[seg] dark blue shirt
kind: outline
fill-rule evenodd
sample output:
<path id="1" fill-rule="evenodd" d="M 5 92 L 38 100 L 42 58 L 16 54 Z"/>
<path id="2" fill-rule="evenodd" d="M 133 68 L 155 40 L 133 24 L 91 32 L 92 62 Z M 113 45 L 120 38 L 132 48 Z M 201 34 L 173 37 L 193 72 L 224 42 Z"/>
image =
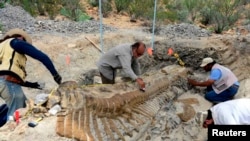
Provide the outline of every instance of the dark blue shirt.
<path id="1" fill-rule="evenodd" d="M 44 53 L 39 50 L 30 44 L 24 41 L 17 39 L 13 39 L 10 43 L 11 47 L 17 52 L 21 54 L 24 54 L 29 56 L 41 62 L 42 63 L 43 63 L 53 76 L 57 74 L 58 74 L 58 73 L 55 68 L 52 62 L 48 56 Z"/>

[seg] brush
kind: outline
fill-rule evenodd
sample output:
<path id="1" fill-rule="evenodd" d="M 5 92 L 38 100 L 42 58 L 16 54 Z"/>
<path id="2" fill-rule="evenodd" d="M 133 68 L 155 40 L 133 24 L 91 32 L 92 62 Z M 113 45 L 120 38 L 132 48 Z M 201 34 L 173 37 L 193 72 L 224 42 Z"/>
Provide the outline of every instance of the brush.
<path id="1" fill-rule="evenodd" d="M 38 122 L 42 120 L 44 118 L 40 117 L 35 121 L 31 122 L 28 123 L 29 128 L 30 127 L 34 127 L 38 125 Z"/>

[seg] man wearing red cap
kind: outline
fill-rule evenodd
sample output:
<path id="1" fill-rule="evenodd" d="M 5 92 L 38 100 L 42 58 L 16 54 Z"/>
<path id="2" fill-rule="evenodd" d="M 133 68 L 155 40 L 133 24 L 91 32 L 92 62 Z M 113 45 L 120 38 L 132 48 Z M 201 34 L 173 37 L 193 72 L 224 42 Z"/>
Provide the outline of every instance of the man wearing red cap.
<path id="1" fill-rule="evenodd" d="M 188 81 L 191 85 L 196 86 L 207 87 L 207 91 L 205 95 L 205 99 L 215 104 L 221 102 L 222 102 L 233 99 L 233 98 L 237 92 L 239 87 L 239 83 L 237 78 L 231 70 L 217 63 L 212 58 L 208 57 L 203 59 L 201 64 L 200 67 L 204 67 L 203 68 L 206 72 L 211 71 L 210 74 L 209 78 L 205 81 L 201 82 L 188 78 Z"/>

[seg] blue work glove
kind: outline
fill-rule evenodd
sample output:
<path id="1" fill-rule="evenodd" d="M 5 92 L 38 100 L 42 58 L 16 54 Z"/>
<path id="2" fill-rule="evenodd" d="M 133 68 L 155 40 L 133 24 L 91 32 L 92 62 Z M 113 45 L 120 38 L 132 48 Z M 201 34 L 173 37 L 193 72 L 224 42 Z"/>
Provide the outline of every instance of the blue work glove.
<path id="1" fill-rule="evenodd" d="M 54 75 L 53 77 L 55 81 L 55 83 L 56 81 L 58 85 L 61 84 L 62 78 L 62 77 L 58 74 Z"/>

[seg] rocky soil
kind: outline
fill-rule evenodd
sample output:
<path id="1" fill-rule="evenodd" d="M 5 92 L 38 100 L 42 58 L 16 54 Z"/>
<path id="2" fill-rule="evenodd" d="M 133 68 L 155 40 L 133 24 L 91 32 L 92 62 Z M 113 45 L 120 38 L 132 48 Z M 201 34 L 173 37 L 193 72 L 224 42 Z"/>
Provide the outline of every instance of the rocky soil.
<path id="1" fill-rule="evenodd" d="M 94 77 L 91 72 L 97 68 L 95 64 L 101 55 L 100 49 L 105 52 L 110 48 L 121 43 L 132 43 L 139 40 L 144 42 L 150 47 L 153 38 L 150 32 L 150 27 L 141 27 L 130 29 L 121 29 L 104 24 L 103 44 L 100 44 L 100 38 L 99 21 L 93 20 L 79 23 L 67 21 L 37 19 L 32 17 L 19 7 L 14 7 L 8 4 L 7 7 L 0 10 L 0 20 L 3 27 L 2 35 L 8 30 L 16 27 L 25 29 L 33 37 L 33 45 L 50 56 L 59 72 L 62 76 L 64 81 L 71 80 L 75 80 L 80 83 L 87 83 L 85 79 Z M 250 43 L 249 26 L 239 27 L 231 31 L 230 34 L 215 35 L 206 30 L 194 25 L 186 24 L 179 24 L 175 25 L 170 25 L 159 27 L 154 37 L 154 57 L 144 55 L 140 60 L 142 67 L 144 73 L 155 72 L 172 65 L 179 65 L 175 57 L 166 55 L 167 50 L 171 47 L 178 53 L 180 57 L 185 63 L 184 67 L 192 72 L 188 77 L 194 77 L 198 79 L 205 79 L 207 74 L 199 68 L 200 61 L 203 57 L 210 56 L 217 60 L 220 63 L 232 69 L 239 78 L 241 85 L 240 90 L 236 98 L 245 97 L 249 97 L 249 65 L 250 59 L 249 55 L 250 51 L 249 46 Z M 165 93 L 172 95 L 177 95 L 176 99 L 167 102 L 160 110 L 155 118 L 155 123 L 153 127 L 148 128 L 145 135 L 140 140 L 161 141 L 165 140 L 178 141 L 188 141 L 192 140 L 201 141 L 206 141 L 206 129 L 203 129 L 195 120 L 195 115 L 188 119 L 178 116 L 178 113 L 185 113 L 185 107 L 191 106 L 195 112 L 202 110 L 206 110 L 212 105 L 203 98 L 203 88 L 193 88 L 187 85 L 185 77 L 176 82 L 172 82 L 171 87 Z M 40 141 L 45 140 L 52 141 L 57 140 L 66 141 L 75 140 L 58 136 L 55 132 L 56 120 L 56 116 L 50 116 L 45 118 L 34 128 L 27 127 L 27 123 L 35 119 L 32 117 L 25 119 L 16 127 L 5 126 L 0 129 L 0 141 L 22 141 L 31 140 Z M 49 94 L 57 86 L 50 74 L 42 64 L 28 57 L 27 71 L 28 75 L 27 80 L 45 82 L 45 89 L 41 90 L 37 90 L 26 88 L 24 90 L 28 98 L 35 99 L 38 94 Z M 95 43 L 100 50 L 98 50 L 91 42 Z M 70 58 L 70 62 L 66 62 L 66 58 Z"/>

